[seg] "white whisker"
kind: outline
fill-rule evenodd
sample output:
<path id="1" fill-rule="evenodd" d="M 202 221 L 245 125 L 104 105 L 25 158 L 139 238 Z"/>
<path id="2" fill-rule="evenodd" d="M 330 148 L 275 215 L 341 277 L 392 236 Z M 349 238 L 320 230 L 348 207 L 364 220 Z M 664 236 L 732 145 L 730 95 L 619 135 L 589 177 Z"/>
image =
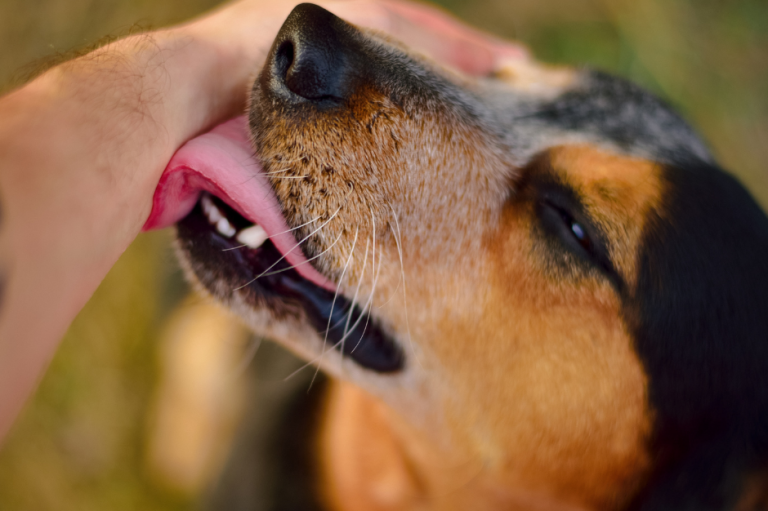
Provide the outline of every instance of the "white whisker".
<path id="1" fill-rule="evenodd" d="M 298 226 L 276 234 L 269 236 L 269 238 L 294 231 L 317 221 L 320 217 L 318 217 Z M 239 245 L 241 246 L 226 248 L 228 249 L 222 249 L 223 252 L 234 250 L 247 247 L 247 245 Z"/>
<path id="2" fill-rule="evenodd" d="M 296 245 L 283 255 L 261 274 L 256 277 L 243 285 L 234 289 L 236 291 L 241 289 L 249 285 L 254 282 L 259 278 L 274 268 L 277 264 L 283 260 L 292 252 L 313 235 L 322 229 L 326 225 L 335 218 L 335 217 L 341 209 L 343 205 L 337 209 L 337 210 L 327 221 L 296 244 Z"/>
<path id="3" fill-rule="evenodd" d="M 376 286 L 380 272 L 382 260 L 380 256 L 372 290 L 363 312 L 366 316 L 366 321 L 362 332 L 360 338 L 354 348 L 349 352 L 351 353 L 355 351 L 359 345 L 363 338 L 370 320 L 376 288 Z M 372 272 L 373 270 L 373 264 L 372 266 Z M 365 312 L 367 309 L 367 315 Z"/>
<path id="4" fill-rule="evenodd" d="M 308 263 L 320 257 L 327 252 L 332 249 L 335 245 L 340 239 L 343 233 L 340 233 L 334 242 L 322 252 L 298 264 L 286 268 L 263 274 L 260 276 L 268 276 L 277 274 L 293 269 L 297 268 L 297 267 Z"/>
<path id="5" fill-rule="evenodd" d="M 368 239 L 366 242 L 366 247 L 364 255 L 364 261 L 360 276 L 358 280 L 357 286 L 351 303 L 350 308 L 345 325 L 341 342 L 342 342 L 342 354 L 344 345 L 343 343 L 346 339 L 348 335 L 349 327 L 354 310 L 357 302 L 357 298 L 359 294 L 360 289 L 365 273 L 365 269 L 367 265 L 367 258 L 370 245 L 370 241 Z"/>
<path id="6" fill-rule="evenodd" d="M 345 332 L 344 336 L 339 341 L 329 348 L 329 350 L 335 349 L 341 346 L 342 354 L 343 352 L 345 343 L 348 338 L 357 327 L 365 316 L 364 312 L 370 305 L 372 297 L 370 296 L 363 309 L 363 311 L 351 327 L 348 332 Z M 321 355 L 309 361 L 285 378 L 287 380 L 302 370 L 310 366 L 319 363 L 323 355 L 321 352 Z M 354 309 L 353 305 L 352 309 Z M 365 330 L 363 332 L 364 335 Z"/>
<path id="7" fill-rule="evenodd" d="M 373 278 L 373 282 L 368 301 L 361 314 L 366 314 L 366 321 L 364 328 L 359 340 L 350 353 L 356 350 L 363 338 L 366 331 L 370 319 L 370 315 L 373 307 L 373 302 L 380 272 L 382 259 L 381 254 L 379 254 L 379 261 L 374 274 L 374 270 L 376 251 L 376 229 L 375 216 L 371 207 L 369 205 L 369 209 L 371 213 L 372 225 L 373 252 L 371 270 Z"/>
<path id="8" fill-rule="evenodd" d="M 267 273 L 273 268 L 281 261 L 286 258 L 289 254 L 301 246 L 301 244 L 308 240 L 310 236 L 311 236 L 327 225 L 341 210 L 341 206 L 339 206 L 335 213 L 322 225 L 310 233 L 305 236 L 302 240 L 294 245 L 293 248 L 284 254 L 268 268 L 261 273 L 261 275 L 258 275 L 241 286 L 234 289 L 235 292 L 255 282 Z"/>
<path id="9" fill-rule="evenodd" d="M 338 297 L 340 287 L 343 283 L 343 279 L 352 259 L 359 232 L 359 228 L 358 226 L 354 239 L 353 244 L 341 275 L 338 282 L 328 317 L 328 321 L 322 345 L 322 349 L 319 361 L 318 362 L 317 369 L 310 383 L 309 388 L 311 388 L 318 374 L 323 357 L 326 351 L 327 342 L 336 301 Z"/>
<path id="10" fill-rule="evenodd" d="M 268 176 L 283 173 L 292 170 L 292 167 L 290 167 L 280 170 L 272 171 L 264 173 L 264 175 Z"/>
<path id="11" fill-rule="evenodd" d="M 402 236 L 399 225 L 398 217 L 392 205 L 388 204 L 391 210 L 397 229 L 397 234 L 395 237 L 397 247 L 400 261 L 402 281 L 403 293 L 404 311 L 409 342 L 411 350 L 418 363 L 423 367 L 416 353 L 413 342 L 408 315 L 406 278 L 404 269 L 402 243 Z"/>
<path id="12" fill-rule="evenodd" d="M 402 284 L 404 279 L 402 277 L 398 281 L 396 288 L 384 302 L 376 306 L 377 309 L 381 309 L 392 301 L 392 300 L 397 294 Z M 396 240 L 396 243 L 400 257 L 402 257 L 397 241 L 396 234 L 393 227 L 391 223 L 389 223 L 389 227 L 392 232 L 393 236 Z M 401 267 L 402 270 L 402 264 Z"/>

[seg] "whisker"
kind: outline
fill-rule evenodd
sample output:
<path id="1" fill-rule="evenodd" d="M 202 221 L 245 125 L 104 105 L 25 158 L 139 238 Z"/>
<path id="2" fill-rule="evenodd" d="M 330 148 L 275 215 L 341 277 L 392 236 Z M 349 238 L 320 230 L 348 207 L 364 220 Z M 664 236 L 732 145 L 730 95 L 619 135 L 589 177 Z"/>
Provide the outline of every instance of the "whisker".
<path id="1" fill-rule="evenodd" d="M 398 283 L 395 289 L 385 301 L 379 305 L 376 306 L 377 309 L 381 309 L 392 301 L 392 300 L 397 294 L 402 284 L 404 279 L 402 277 L 398 281 Z M 393 234 L 393 237 L 396 238 L 396 234 L 393 227 L 391 223 L 388 223 L 389 227 Z M 398 252 L 401 258 L 402 256 L 399 249 L 399 244 L 396 243 L 398 248 Z M 402 270 L 402 265 L 401 268 Z"/>
<path id="2" fill-rule="evenodd" d="M 359 231 L 359 226 L 356 230 L 355 238 L 340 278 L 338 282 L 330 310 L 328 321 L 323 341 L 321 354 L 318 362 L 317 369 L 310 383 L 308 391 L 311 388 L 319 372 L 320 366 L 321 363 L 326 350 L 328 336 L 330 330 L 332 317 L 336 301 L 338 297 L 340 287 L 343 282 L 344 276 L 351 262 L 358 237 Z"/>
<path id="3" fill-rule="evenodd" d="M 239 184 L 240 186 L 244 185 L 252 180 L 258 176 L 258 173 L 252 175 L 244 181 L 240 182 Z"/>
<path id="4" fill-rule="evenodd" d="M 395 237 L 397 247 L 400 261 L 402 281 L 403 291 L 403 299 L 404 305 L 403 305 L 410 348 L 418 363 L 423 367 L 414 347 L 408 316 L 406 279 L 404 270 L 402 244 L 402 237 L 400 229 L 398 217 L 392 205 L 388 204 L 392 212 L 397 229 L 397 234 Z"/>
<path id="5" fill-rule="evenodd" d="M 381 254 L 379 254 L 379 261 L 374 275 L 374 268 L 376 256 L 376 229 L 375 216 L 371 207 L 369 206 L 372 222 L 372 231 L 373 249 L 371 270 L 373 278 L 373 282 L 372 287 L 366 307 L 363 308 L 363 314 L 367 309 L 366 320 L 363 331 L 357 343 L 350 352 L 354 352 L 362 341 L 368 325 L 373 306 L 373 302 L 380 272 L 382 259 Z"/>
<path id="6" fill-rule="evenodd" d="M 268 237 L 270 238 L 283 234 L 288 233 L 310 224 L 318 220 L 320 217 L 319 215 L 318 217 L 298 226 L 275 234 Z M 247 245 L 239 245 L 241 246 L 226 248 L 228 249 L 222 249 L 223 252 L 234 250 L 242 248 L 247 247 Z"/>
<path id="7" fill-rule="evenodd" d="M 342 352 L 343 354 L 344 345 L 349 336 L 351 335 L 360 323 L 365 315 L 364 313 L 361 313 L 352 326 L 349 332 L 345 333 L 343 337 L 328 350 L 337 349 L 340 345 L 342 348 Z M 285 380 L 289 379 L 302 370 L 319 362 L 322 358 L 322 354 L 307 362 L 285 378 Z M 369 306 L 371 302 L 370 296 L 369 299 L 366 303 L 364 310 Z"/>
<path id="8" fill-rule="evenodd" d="M 239 290 L 249 285 L 254 282 L 259 278 L 270 271 L 275 266 L 283 260 L 292 252 L 313 235 L 323 228 L 326 225 L 336 216 L 343 206 L 342 204 L 336 211 L 327 221 L 300 241 L 290 250 L 284 254 L 268 268 L 264 272 L 240 287 L 235 288 L 234 291 Z"/>
<path id="9" fill-rule="evenodd" d="M 238 246 L 232 247 L 224 249 L 222 249 L 222 252 L 226 252 L 239 249 L 248 247 L 248 245 L 240 245 Z"/>
<path id="10" fill-rule="evenodd" d="M 297 267 L 308 263 L 320 257 L 327 252 L 332 249 L 334 245 L 338 242 L 341 237 L 343 233 L 341 232 L 334 242 L 322 252 L 298 264 L 294 265 L 290 267 L 263 274 L 260 276 L 268 276 L 277 274 L 293 269 L 297 268 Z"/>
<path id="11" fill-rule="evenodd" d="M 365 308 L 363 310 L 363 314 L 367 309 L 366 320 L 363 330 L 359 339 L 357 343 L 350 353 L 354 352 L 362 341 L 371 317 L 376 288 L 376 286 L 380 272 L 382 260 L 380 256 L 378 265 L 374 279 L 372 290 Z M 372 266 L 372 272 L 373 270 L 373 264 Z"/>
<path id="12" fill-rule="evenodd" d="M 264 173 L 264 175 L 268 176 L 286 172 L 292 170 L 292 167 L 287 167 L 289 168 L 281 169 L 283 170 L 272 171 Z"/>
<path id="13" fill-rule="evenodd" d="M 372 293 L 369 297 L 364 306 L 362 310 L 363 311 L 349 330 L 339 342 L 334 347 L 338 345 L 338 344 L 342 344 L 342 353 L 344 344 L 343 344 L 346 340 L 354 331 L 360 323 L 364 317 L 370 318 L 370 316 L 365 314 L 365 310 L 370 310 L 370 307 L 374 298 Z M 358 343 L 352 351 L 358 347 L 360 341 Z M 366 319 L 366 329 L 368 322 Z M 365 332 L 365 328 L 364 330 L 361 339 Z"/>
<path id="14" fill-rule="evenodd" d="M 364 261 L 360 276 L 357 285 L 351 304 L 344 329 L 342 339 L 340 342 L 342 342 L 342 354 L 343 352 L 344 345 L 343 343 L 346 339 L 348 335 L 350 322 L 357 302 L 357 298 L 359 294 L 360 289 L 365 273 L 365 269 L 367 265 L 368 251 L 370 246 L 370 242 L 368 239 L 366 242 L 366 248 L 364 256 Z"/>

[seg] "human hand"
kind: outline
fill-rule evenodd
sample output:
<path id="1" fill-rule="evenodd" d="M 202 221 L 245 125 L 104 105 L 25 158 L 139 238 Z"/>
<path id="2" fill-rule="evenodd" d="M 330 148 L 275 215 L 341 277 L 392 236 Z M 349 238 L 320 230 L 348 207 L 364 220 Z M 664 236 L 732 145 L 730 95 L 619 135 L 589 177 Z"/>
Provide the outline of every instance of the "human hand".
<path id="1" fill-rule="evenodd" d="M 470 75 L 488 75 L 503 60 L 528 58 L 528 52 L 523 46 L 492 37 L 462 24 L 444 12 L 431 6 L 394 0 L 327 0 L 314 2 L 352 24 L 383 32 L 444 65 L 456 68 Z M 177 27 L 181 33 L 193 34 L 217 49 L 227 63 L 222 75 L 230 79 L 232 92 L 227 98 L 239 106 L 245 105 L 249 84 L 261 66 L 276 34 L 289 13 L 298 2 L 278 0 L 240 0 L 193 22 Z"/>
<path id="2" fill-rule="evenodd" d="M 186 140 L 243 111 L 251 78 L 257 72 L 277 32 L 295 3 L 272 0 L 241 0 L 191 22 L 176 27 L 123 39 L 44 73 L 30 84 L 0 99 L 0 206 L 4 212 L 0 237 L 0 276 L 6 277 L 5 295 L 0 308 L 0 435 L 1 439 L 40 375 L 65 330 L 108 271 L 138 233 L 150 213 L 155 186 L 172 155 Z M 445 64 L 479 76 L 490 72 L 501 58 L 525 58 L 525 51 L 466 28 L 434 8 L 388 0 L 332 0 L 320 4 L 351 23 L 384 31 Z"/>

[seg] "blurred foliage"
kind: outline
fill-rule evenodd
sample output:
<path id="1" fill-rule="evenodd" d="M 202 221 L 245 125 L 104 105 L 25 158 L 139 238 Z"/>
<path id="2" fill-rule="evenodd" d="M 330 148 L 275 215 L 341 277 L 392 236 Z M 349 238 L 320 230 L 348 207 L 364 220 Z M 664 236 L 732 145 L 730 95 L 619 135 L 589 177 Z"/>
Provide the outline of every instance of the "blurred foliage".
<path id="1" fill-rule="evenodd" d="M 157 337 L 162 319 L 184 288 L 169 251 L 169 233 L 142 235 L 124 255 L 70 329 L 34 399 L 29 404 L 0 453 L 0 510 L 158 510 L 189 509 L 192 503 L 157 486 L 143 470 L 142 449 L 149 397 L 157 378 Z M 754 0 L 441 0 L 440 4 L 468 22 L 505 37 L 516 37 L 531 46 L 537 56 L 549 62 L 596 66 L 627 77 L 657 92 L 678 108 L 705 135 L 726 168 L 738 174 L 765 206 L 768 198 L 768 1 Z M 17 85 L 39 65 L 32 63 L 75 47 L 88 46 L 104 36 L 124 34 L 136 26 L 156 27 L 186 19 L 213 6 L 212 0 L 0 0 L 0 91 Z"/>
<path id="2" fill-rule="evenodd" d="M 161 320 L 184 287 L 172 256 L 169 232 L 141 236 L 121 258 L 70 328 L 33 400 L 26 409 L 0 452 L 0 510 L 87 510 L 186 509 L 183 500 L 152 485 L 144 475 L 143 450 L 147 408 L 157 371 L 156 341 Z"/>

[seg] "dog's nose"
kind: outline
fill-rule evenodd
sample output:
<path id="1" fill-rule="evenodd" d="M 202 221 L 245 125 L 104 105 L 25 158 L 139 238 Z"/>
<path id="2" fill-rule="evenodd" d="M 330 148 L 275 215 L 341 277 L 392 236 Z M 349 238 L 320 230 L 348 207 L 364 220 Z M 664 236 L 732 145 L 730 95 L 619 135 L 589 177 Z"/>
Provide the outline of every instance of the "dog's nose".
<path id="1" fill-rule="evenodd" d="M 284 23 L 277 36 L 272 50 L 271 75 L 276 85 L 282 84 L 293 94 L 312 101 L 334 100 L 338 101 L 346 98 L 350 86 L 354 45 L 351 36 L 356 29 L 321 7 L 311 4 L 302 4 L 295 7 Z"/>

